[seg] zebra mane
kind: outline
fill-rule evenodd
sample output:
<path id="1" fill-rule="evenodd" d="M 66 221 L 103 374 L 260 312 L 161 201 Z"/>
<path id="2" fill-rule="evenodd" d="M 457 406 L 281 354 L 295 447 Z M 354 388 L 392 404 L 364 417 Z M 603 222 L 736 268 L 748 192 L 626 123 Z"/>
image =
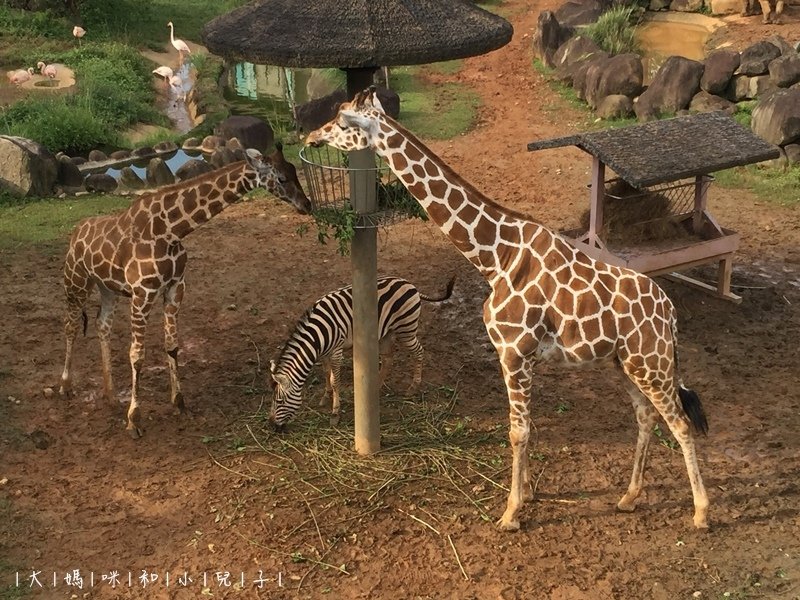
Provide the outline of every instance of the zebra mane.
<path id="1" fill-rule="evenodd" d="M 292 343 L 297 336 L 297 334 L 308 326 L 309 320 L 313 312 L 317 305 L 315 302 L 311 307 L 310 306 L 297 321 L 292 331 L 281 350 L 275 362 L 275 371 L 278 372 L 283 364 L 284 361 L 290 353 L 290 349 L 295 347 Z"/>

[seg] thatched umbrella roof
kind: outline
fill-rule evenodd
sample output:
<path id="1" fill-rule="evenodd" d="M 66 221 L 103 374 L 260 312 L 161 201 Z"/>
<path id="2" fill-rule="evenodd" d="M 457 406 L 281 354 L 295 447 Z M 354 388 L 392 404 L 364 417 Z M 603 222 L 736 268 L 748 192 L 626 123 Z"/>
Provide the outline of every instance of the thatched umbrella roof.
<path id="1" fill-rule="evenodd" d="M 212 53 L 234 60 L 289 67 L 326 67 L 355 68 L 420 64 L 480 55 L 503 46 L 511 39 L 513 28 L 506 20 L 477 7 L 468 0 L 257 0 L 210 21 L 202 32 L 203 43 Z"/>

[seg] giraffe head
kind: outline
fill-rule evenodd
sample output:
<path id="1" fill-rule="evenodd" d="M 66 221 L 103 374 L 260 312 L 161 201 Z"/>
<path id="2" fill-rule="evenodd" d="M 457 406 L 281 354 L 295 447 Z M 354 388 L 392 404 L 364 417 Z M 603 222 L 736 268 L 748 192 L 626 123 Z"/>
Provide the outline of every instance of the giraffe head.
<path id="1" fill-rule="evenodd" d="M 297 176 L 296 167 L 286 160 L 282 152 L 282 147 L 281 143 L 276 143 L 276 150 L 270 155 L 265 157 L 255 149 L 248 149 L 245 154 L 247 163 L 255 174 L 255 178 L 253 182 L 253 187 L 262 187 L 278 198 L 293 205 L 300 214 L 309 214 L 311 210 L 311 202 L 305 194 Z"/>
<path id="2" fill-rule="evenodd" d="M 352 101 L 340 104 L 337 113 L 334 119 L 308 135 L 305 144 L 316 147 L 326 144 L 343 151 L 352 151 L 359 150 L 374 146 L 376 137 L 379 131 L 379 122 L 385 112 L 377 96 L 377 92 L 375 86 L 371 86 L 365 90 L 356 94 Z"/>

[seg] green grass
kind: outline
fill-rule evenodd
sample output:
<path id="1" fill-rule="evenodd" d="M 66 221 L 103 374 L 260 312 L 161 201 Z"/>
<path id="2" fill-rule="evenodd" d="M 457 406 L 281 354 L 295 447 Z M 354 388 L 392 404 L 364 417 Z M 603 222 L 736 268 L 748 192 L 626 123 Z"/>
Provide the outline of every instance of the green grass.
<path id="1" fill-rule="evenodd" d="M 427 85 L 423 78 L 419 67 L 404 67 L 391 70 L 392 87 L 401 96 L 401 106 L 400 121 L 410 130 L 420 137 L 430 139 L 451 139 L 468 131 L 474 126 L 477 110 L 481 104 L 480 97 L 467 87 L 457 83 L 444 83 L 433 86 Z"/>
<path id="2" fill-rule="evenodd" d="M 800 164 L 784 170 L 754 165 L 750 165 L 726 170 L 715 173 L 716 182 L 719 186 L 727 188 L 748 189 L 757 195 L 760 199 L 783 206 L 800 207 Z"/>
<path id="3" fill-rule="evenodd" d="M 31 244 L 42 244 L 65 239 L 75 224 L 84 217 L 114 212 L 129 206 L 131 199 L 111 195 L 101 196 L 92 195 L 74 198 L 27 201 L 0 200 L 0 249 L 8 249 Z"/>
<path id="4" fill-rule="evenodd" d="M 626 6 L 618 5 L 611 8 L 600 16 L 596 22 L 585 26 L 580 29 L 581 34 L 590 38 L 604 50 L 613 55 L 627 53 L 640 53 L 640 46 L 635 35 L 641 9 L 634 6 Z"/>

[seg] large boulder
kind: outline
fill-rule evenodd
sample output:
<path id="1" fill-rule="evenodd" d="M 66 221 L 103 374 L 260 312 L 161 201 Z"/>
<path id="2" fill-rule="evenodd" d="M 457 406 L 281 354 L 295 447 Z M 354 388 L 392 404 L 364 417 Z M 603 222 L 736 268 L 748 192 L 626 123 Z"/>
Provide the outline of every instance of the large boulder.
<path id="1" fill-rule="evenodd" d="M 86 190 L 90 192 L 112 192 L 117 189 L 118 184 L 116 179 L 111 175 L 104 173 L 95 173 L 87 176 L 84 182 Z"/>
<path id="2" fill-rule="evenodd" d="M 65 188 L 80 188 L 83 184 L 83 176 L 78 168 L 68 156 L 63 155 L 58 158 L 58 171 L 57 180 L 60 185 Z"/>
<path id="3" fill-rule="evenodd" d="M 88 155 L 88 161 L 93 162 L 102 162 L 108 160 L 108 157 L 103 151 L 94 149 L 90 151 Z"/>
<path id="4" fill-rule="evenodd" d="M 319 128 L 335 117 L 339 104 L 348 100 L 346 90 L 338 89 L 329 95 L 306 102 L 295 107 L 295 118 L 298 128 L 302 131 L 307 133 Z M 377 96 L 386 114 L 393 118 L 398 118 L 400 111 L 400 97 L 394 90 L 379 86 L 376 90 Z"/>
<path id="5" fill-rule="evenodd" d="M 609 59 L 611 55 L 601 50 L 585 60 L 574 65 L 572 81 L 573 88 L 578 98 L 585 100 L 586 94 L 587 81 L 589 77 L 590 72 L 592 73 Z"/>
<path id="6" fill-rule="evenodd" d="M 234 115 L 224 120 L 217 125 L 214 131 L 216 135 L 221 137 L 226 140 L 234 137 L 239 139 L 246 148 L 253 148 L 258 150 L 263 153 L 274 144 L 274 133 L 270 125 L 261 119 L 253 116 L 243 115 Z"/>
<path id="7" fill-rule="evenodd" d="M 780 89 L 760 100 L 758 104 L 752 111 L 751 127 L 753 132 L 769 142 L 780 146 L 800 142 L 800 88 L 795 89 Z"/>
<path id="8" fill-rule="evenodd" d="M 175 171 L 175 177 L 177 181 L 184 181 L 205 173 L 212 171 L 215 168 L 209 163 L 204 160 L 198 159 L 190 159 Z"/>
<path id="9" fill-rule="evenodd" d="M 236 155 L 233 150 L 232 150 L 226 146 L 217 149 L 212 155 L 210 159 L 211 164 L 216 168 L 220 168 L 237 160 Z"/>
<path id="10" fill-rule="evenodd" d="M 781 55 L 781 49 L 774 44 L 766 41 L 759 41 L 742 51 L 738 73 L 751 76 L 766 74 L 770 63 Z"/>
<path id="11" fill-rule="evenodd" d="M 32 140 L 20 137 L 2 135 L 0 139 L 0 188 L 7 191 L 16 196 L 46 196 L 51 195 L 58 176 L 59 169 L 58 162 L 53 154 L 43 146 Z"/>
<path id="12" fill-rule="evenodd" d="M 145 183 L 131 166 L 124 166 L 120 171 L 120 176 L 119 181 L 120 185 L 124 186 L 131 189 L 141 189 L 145 187 Z"/>
<path id="13" fill-rule="evenodd" d="M 780 49 L 782 55 L 790 55 L 795 54 L 799 51 L 789 43 L 786 39 L 779 35 L 775 34 L 765 38 L 765 41 L 770 43 L 774 45 Z"/>
<path id="14" fill-rule="evenodd" d="M 534 55 L 541 59 L 544 64 L 550 68 L 555 66 L 553 58 L 557 50 L 572 34 L 572 29 L 561 25 L 553 12 L 545 10 L 540 13 L 538 19 L 536 32 L 534 33 L 532 42 Z"/>
<path id="15" fill-rule="evenodd" d="M 672 0 L 669 6 L 669 10 L 679 12 L 699 12 L 702 8 L 705 0 Z"/>
<path id="16" fill-rule="evenodd" d="M 705 60 L 705 68 L 700 83 L 701 89 L 711 94 L 718 95 L 723 94 L 727 90 L 732 76 L 740 64 L 740 56 L 739 52 L 728 48 L 723 48 L 710 51 Z"/>
<path id="17" fill-rule="evenodd" d="M 149 186 L 154 187 L 159 187 L 171 184 L 175 182 L 175 177 L 169 167 L 163 159 L 157 157 L 150 160 L 146 168 L 146 179 Z"/>
<path id="18" fill-rule="evenodd" d="M 595 0 L 566 0 L 555 12 L 555 17 L 560 25 L 565 28 L 573 29 L 596 22 L 601 15 L 608 7 L 608 3 Z"/>
<path id="19" fill-rule="evenodd" d="M 795 53 L 791 54 L 785 54 L 775 59 L 769 63 L 768 69 L 771 82 L 777 87 L 788 88 L 800 81 L 800 54 Z"/>
<path id="20" fill-rule="evenodd" d="M 703 63 L 678 56 L 671 56 L 664 62 L 655 75 L 651 84 L 639 97 L 635 105 L 635 112 L 639 120 L 648 120 L 665 113 L 674 113 L 687 108 L 691 100 L 700 88 L 700 81 L 704 68 Z"/>
<path id="21" fill-rule="evenodd" d="M 719 96 L 713 95 L 705 91 L 701 90 L 692 99 L 689 105 L 689 110 L 693 112 L 704 112 L 723 111 L 732 115 L 735 111 L 735 104 L 728 100 Z"/>
<path id="22" fill-rule="evenodd" d="M 559 47 L 553 58 L 555 65 L 555 78 L 566 84 L 572 85 L 575 72 L 580 64 L 595 57 L 599 54 L 607 57 L 609 55 L 601 50 L 599 46 L 590 38 L 580 35 L 576 35 L 568 40 Z"/>
<path id="23" fill-rule="evenodd" d="M 596 110 L 596 114 L 603 119 L 618 119 L 631 117 L 634 113 L 633 102 L 629 96 L 613 94 L 605 97 L 599 102 Z"/>
<path id="24" fill-rule="evenodd" d="M 602 99 L 610 95 L 624 95 L 632 98 L 637 96 L 642 92 L 643 78 L 643 67 L 640 55 L 631 53 L 615 55 L 604 61 L 597 61 L 594 68 L 590 68 L 587 74 L 584 91 L 587 102 L 592 109 L 596 108 Z"/>
<path id="25" fill-rule="evenodd" d="M 742 4 L 742 0 L 710 0 L 710 3 L 706 4 L 709 6 L 711 14 L 715 16 L 719 15 L 738 14 L 741 12 Z"/>

